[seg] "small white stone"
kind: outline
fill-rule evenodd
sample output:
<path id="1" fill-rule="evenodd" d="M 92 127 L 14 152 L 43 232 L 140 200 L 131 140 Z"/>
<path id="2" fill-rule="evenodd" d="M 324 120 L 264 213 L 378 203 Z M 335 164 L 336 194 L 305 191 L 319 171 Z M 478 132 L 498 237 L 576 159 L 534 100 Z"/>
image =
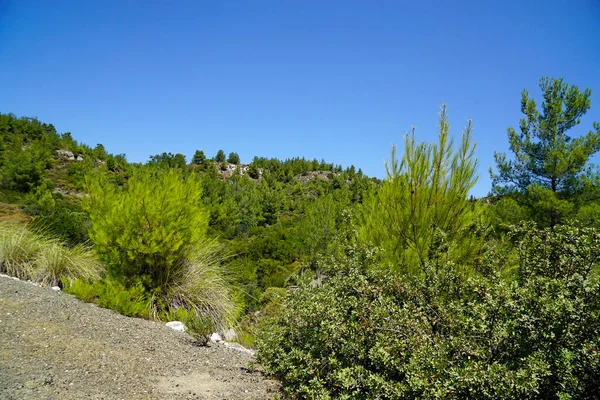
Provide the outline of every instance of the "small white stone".
<path id="1" fill-rule="evenodd" d="M 61 291 L 60 287 L 56 286 L 54 286 L 50 288 L 54 291 Z"/>
<path id="2" fill-rule="evenodd" d="M 221 342 L 223 341 L 222 336 L 215 332 L 211 334 L 210 339 L 211 341 L 216 343 Z"/>
<path id="3" fill-rule="evenodd" d="M 237 337 L 237 335 L 234 329 L 232 328 L 231 328 L 224 332 L 223 331 L 223 336 L 226 341 L 234 341 Z"/>
<path id="4" fill-rule="evenodd" d="M 185 325 L 182 322 L 178 321 L 173 321 L 166 323 L 166 326 L 177 331 L 179 331 L 184 332 L 186 329 Z"/>

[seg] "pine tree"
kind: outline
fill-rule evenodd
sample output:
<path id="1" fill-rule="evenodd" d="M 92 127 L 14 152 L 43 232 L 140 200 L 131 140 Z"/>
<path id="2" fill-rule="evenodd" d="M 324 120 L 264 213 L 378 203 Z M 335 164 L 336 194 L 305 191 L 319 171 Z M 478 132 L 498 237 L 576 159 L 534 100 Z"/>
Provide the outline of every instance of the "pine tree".
<path id="1" fill-rule="evenodd" d="M 457 149 L 453 149 L 453 141 L 449 136 L 449 127 L 445 105 L 440 112 L 439 142 L 435 144 L 416 142 L 414 131 L 405 137 L 405 150 L 400 162 L 396 155 L 396 146 L 392 147 L 390 162 L 386 163 L 387 177 L 377 192 L 366 201 L 363 216 L 364 224 L 359 234 L 362 239 L 383 248 L 385 259 L 390 263 L 409 273 L 417 272 L 434 258 L 434 254 L 445 253 L 449 258 L 459 261 L 471 261 L 477 245 L 471 239 L 470 229 L 474 223 L 474 204 L 468 201 L 467 196 L 476 181 L 477 160 L 474 156 L 475 146 L 471 142 L 471 123 L 469 122 L 462 135 L 461 142 Z"/>
<path id="2" fill-rule="evenodd" d="M 214 160 L 219 163 L 224 162 L 225 162 L 225 155 L 224 151 L 220 149 L 215 156 Z"/>
<path id="3" fill-rule="evenodd" d="M 239 155 L 235 152 L 231 152 L 228 157 L 227 162 L 233 164 L 239 165 L 240 163 L 240 159 Z"/>
<path id="4" fill-rule="evenodd" d="M 524 192 L 532 183 L 550 189 L 555 193 L 573 191 L 580 174 L 591 156 L 600 150 L 600 123 L 596 122 L 593 125 L 597 133 L 590 131 L 586 135 L 573 139 L 566 133 L 581 122 L 581 118 L 591 107 L 591 89 L 586 89 L 582 92 L 575 86 L 570 86 L 561 79 L 552 79 L 545 77 L 540 80 L 543 99 L 540 112 L 535 101 L 525 89 L 522 93 L 521 110 L 525 117 L 520 120 L 520 134 L 512 127 L 508 127 L 508 136 L 511 150 L 514 154 L 515 159 L 511 161 L 507 160 L 506 155 L 501 153 L 495 153 L 498 175 L 490 171 L 496 191 L 514 190 Z M 501 188 L 500 184 L 507 185 Z"/>
<path id="5" fill-rule="evenodd" d="M 600 123 L 596 122 L 593 125 L 596 132 L 591 131 L 574 139 L 566 133 L 579 124 L 582 117 L 591 107 L 591 89 L 585 89 L 582 93 L 578 87 L 569 85 L 561 79 L 552 79 L 546 77 L 539 80 L 543 98 L 540 112 L 535 101 L 525 89 L 522 93 L 521 110 L 524 116 L 520 121 L 518 133 L 513 127 L 508 127 L 508 136 L 511 150 L 514 154 L 514 160 L 508 160 L 505 154 L 494 153 L 498 174 L 489 169 L 493 182 L 493 194 L 511 194 L 516 206 L 527 211 L 530 217 L 541 226 L 553 226 L 561 223 L 566 217 L 578 214 L 578 203 L 582 203 L 582 192 L 591 189 L 585 184 L 591 180 L 586 167 L 590 157 L 600 150 Z M 591 216 L 587 211 L 584 219 L 589 220 Z M 503 200 L 502 207 L 509 203 Z"/>
<path id="6" fill-rule="evenodd" d="M 196 151 L 193 157 L 192 162 L 194 164 L 199 165 L 203 164 L 206 159 L 205 153 L 201 150 L 196 150 Z"/>

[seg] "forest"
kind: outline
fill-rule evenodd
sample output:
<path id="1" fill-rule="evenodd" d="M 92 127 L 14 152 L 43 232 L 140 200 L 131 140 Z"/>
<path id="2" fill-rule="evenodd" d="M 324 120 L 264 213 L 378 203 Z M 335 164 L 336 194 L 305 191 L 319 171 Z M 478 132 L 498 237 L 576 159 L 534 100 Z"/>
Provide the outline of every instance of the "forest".
<path id="1" fill-rule="evenodd" d="M 356 166 L 345 167 L 318 160 L 255 157 L 249 164 L 241 164 L 239 154 L 227 148 L 210 157 L 199 148 L 191 159 L 167 152 L 150 156 L 146 163 L 130 163 L 124 154 L 110 154 L 101 143 L 93 147 L 77 141 L 70 132 L 59 133 L 51 123 L 0 113 L 0 273 L 55 286 L 82 299 L 127 315 L 163 321 L 182 320 L 199 345 L 206 344 L 209 333 L 234 329 L 236 342 L 257 349 L 257 361 L 267 374 L 280 380 L 285 398 L 344 399 L 597 399 L 600 388 L 600 173 L 589 160 L 600 150 L 600 121 L 587 128 L 580 121 L 591 106 L 591 89 L 582 90 L 558 78 L 542 78 L 535 96 L 523 89 L 520 121 L 507 121 L 508 154 L 496 153 L 489 196 L 476 199 L 469 194 L 477 180 L 478 160 L 470 121 L 459 134 L 451 133 L 446 105 L 440 106 L 438 142 L 421 142 L 418 130 L 406 133 L 402 146 L 391 148 L 384 179 L 368 177 Z"/>

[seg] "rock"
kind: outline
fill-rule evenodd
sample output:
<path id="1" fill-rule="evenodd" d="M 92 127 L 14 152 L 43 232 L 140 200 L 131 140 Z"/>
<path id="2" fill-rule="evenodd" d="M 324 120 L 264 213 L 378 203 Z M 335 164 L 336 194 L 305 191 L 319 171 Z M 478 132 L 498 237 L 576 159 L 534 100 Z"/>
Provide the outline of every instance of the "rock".
<path id="1" fill-rule="evenodd" d="M 185 325 L 182 322 L 178 321 L 173 321 L 166 323 L 166 326 L 177 331 L 179 331 L 184 332 L 186 329 Z"/>
<path id="2" fill-rule="evenodd" d="M 83 155 L 79 154 L 78 154 L 75 159 L 77 161 L 83 161 L 84 159 Z"/>
<path id="3" fill-rule="evenodd" d="M 75 156 L 74 155 L 71 151 L 62 149 L 56 150 L 56 152 L 60 157 L 68 158 L 66 159 L 70 160 L 75 160 Z"/>
<path id="4" fill-rule="evenodd" d="M 54 291 L 61 291 L 60 287 L 56 286 L 52 286 L 51 289 Z"/>
<path id="5" fill-rule="evenodd" d="M 223 340 L 220 334 L 215 332 L 210 335 L 210 339 L 211 341 L 216 343 L 223 342 Z"/>
<path id="6" fill-rule="evenodd" d="M 224 332 L 223 331 L 223 336 L 224 340 L 229 341 L 233 341 L 237 338 L 237 334 L 233 328 L 231 328 Z"/>
<path id="7" fill-rule="evenodd" d="M 251 349 L 248 349 L 241 345 L 237 343 L 235 343 L 223 342 L 224 346 L 228 348 L 254 356 L 255 355 L 255 351 Z"/>

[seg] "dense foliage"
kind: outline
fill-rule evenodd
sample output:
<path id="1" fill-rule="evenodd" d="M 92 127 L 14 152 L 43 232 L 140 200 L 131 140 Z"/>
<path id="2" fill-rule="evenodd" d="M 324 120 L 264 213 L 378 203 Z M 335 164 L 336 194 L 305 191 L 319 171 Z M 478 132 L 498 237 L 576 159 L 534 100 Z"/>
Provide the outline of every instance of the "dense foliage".
<path id="1" fill-rule="evenodd" d="M 84 203 L 92 222 L 90 233 L 97 254 L 107 268 L 108 275 L 129 287 L 141 284 L 152 297 L 151 307 L 155 315 L 180 307 L 190 311 L 196 311 L 199 317 L 209 314 L 216 326 L 225 326 L 233 311 L 233 304 L 214 257 L 212 245 L 205 235 L 208 216 L 201 202 L 201 184 L 196 175 L 183 175 L 179 169 L 165 169 L 141 168 L 134 171 L 124 188 L 107 181 L 102 175 L 91 176 L 87 185 L 88 196 Z"/>
<path id="2" fill-rule="evenodd" d="M 463 280 L 456 264 L 446 264 L 443 269 L 427 268 L 427 279 L 410 278 L 374 268 L 355 254 L 340 261 L 343 265 L 323 286 L 306 285 L 288 297 L 277 316 L 271 319 L 259 339 L 259 357 L 268 372 L 282 379 L 286 393 L 293 397 L 326 399 L 477 398 L 511 399 L 518 398 L 594 398 L 600 391 L 600 282 L 597 274 L 600 264 L 600 236 L 596 231 L 567 227 L 554 230 L 521 229 L 515 233 L 517 265 L 510 280 L 503 279 L 500 273 L 503 267 L 511 268 L 502 252 L 490 251 L 481 267 L 483 273 Z"/>

